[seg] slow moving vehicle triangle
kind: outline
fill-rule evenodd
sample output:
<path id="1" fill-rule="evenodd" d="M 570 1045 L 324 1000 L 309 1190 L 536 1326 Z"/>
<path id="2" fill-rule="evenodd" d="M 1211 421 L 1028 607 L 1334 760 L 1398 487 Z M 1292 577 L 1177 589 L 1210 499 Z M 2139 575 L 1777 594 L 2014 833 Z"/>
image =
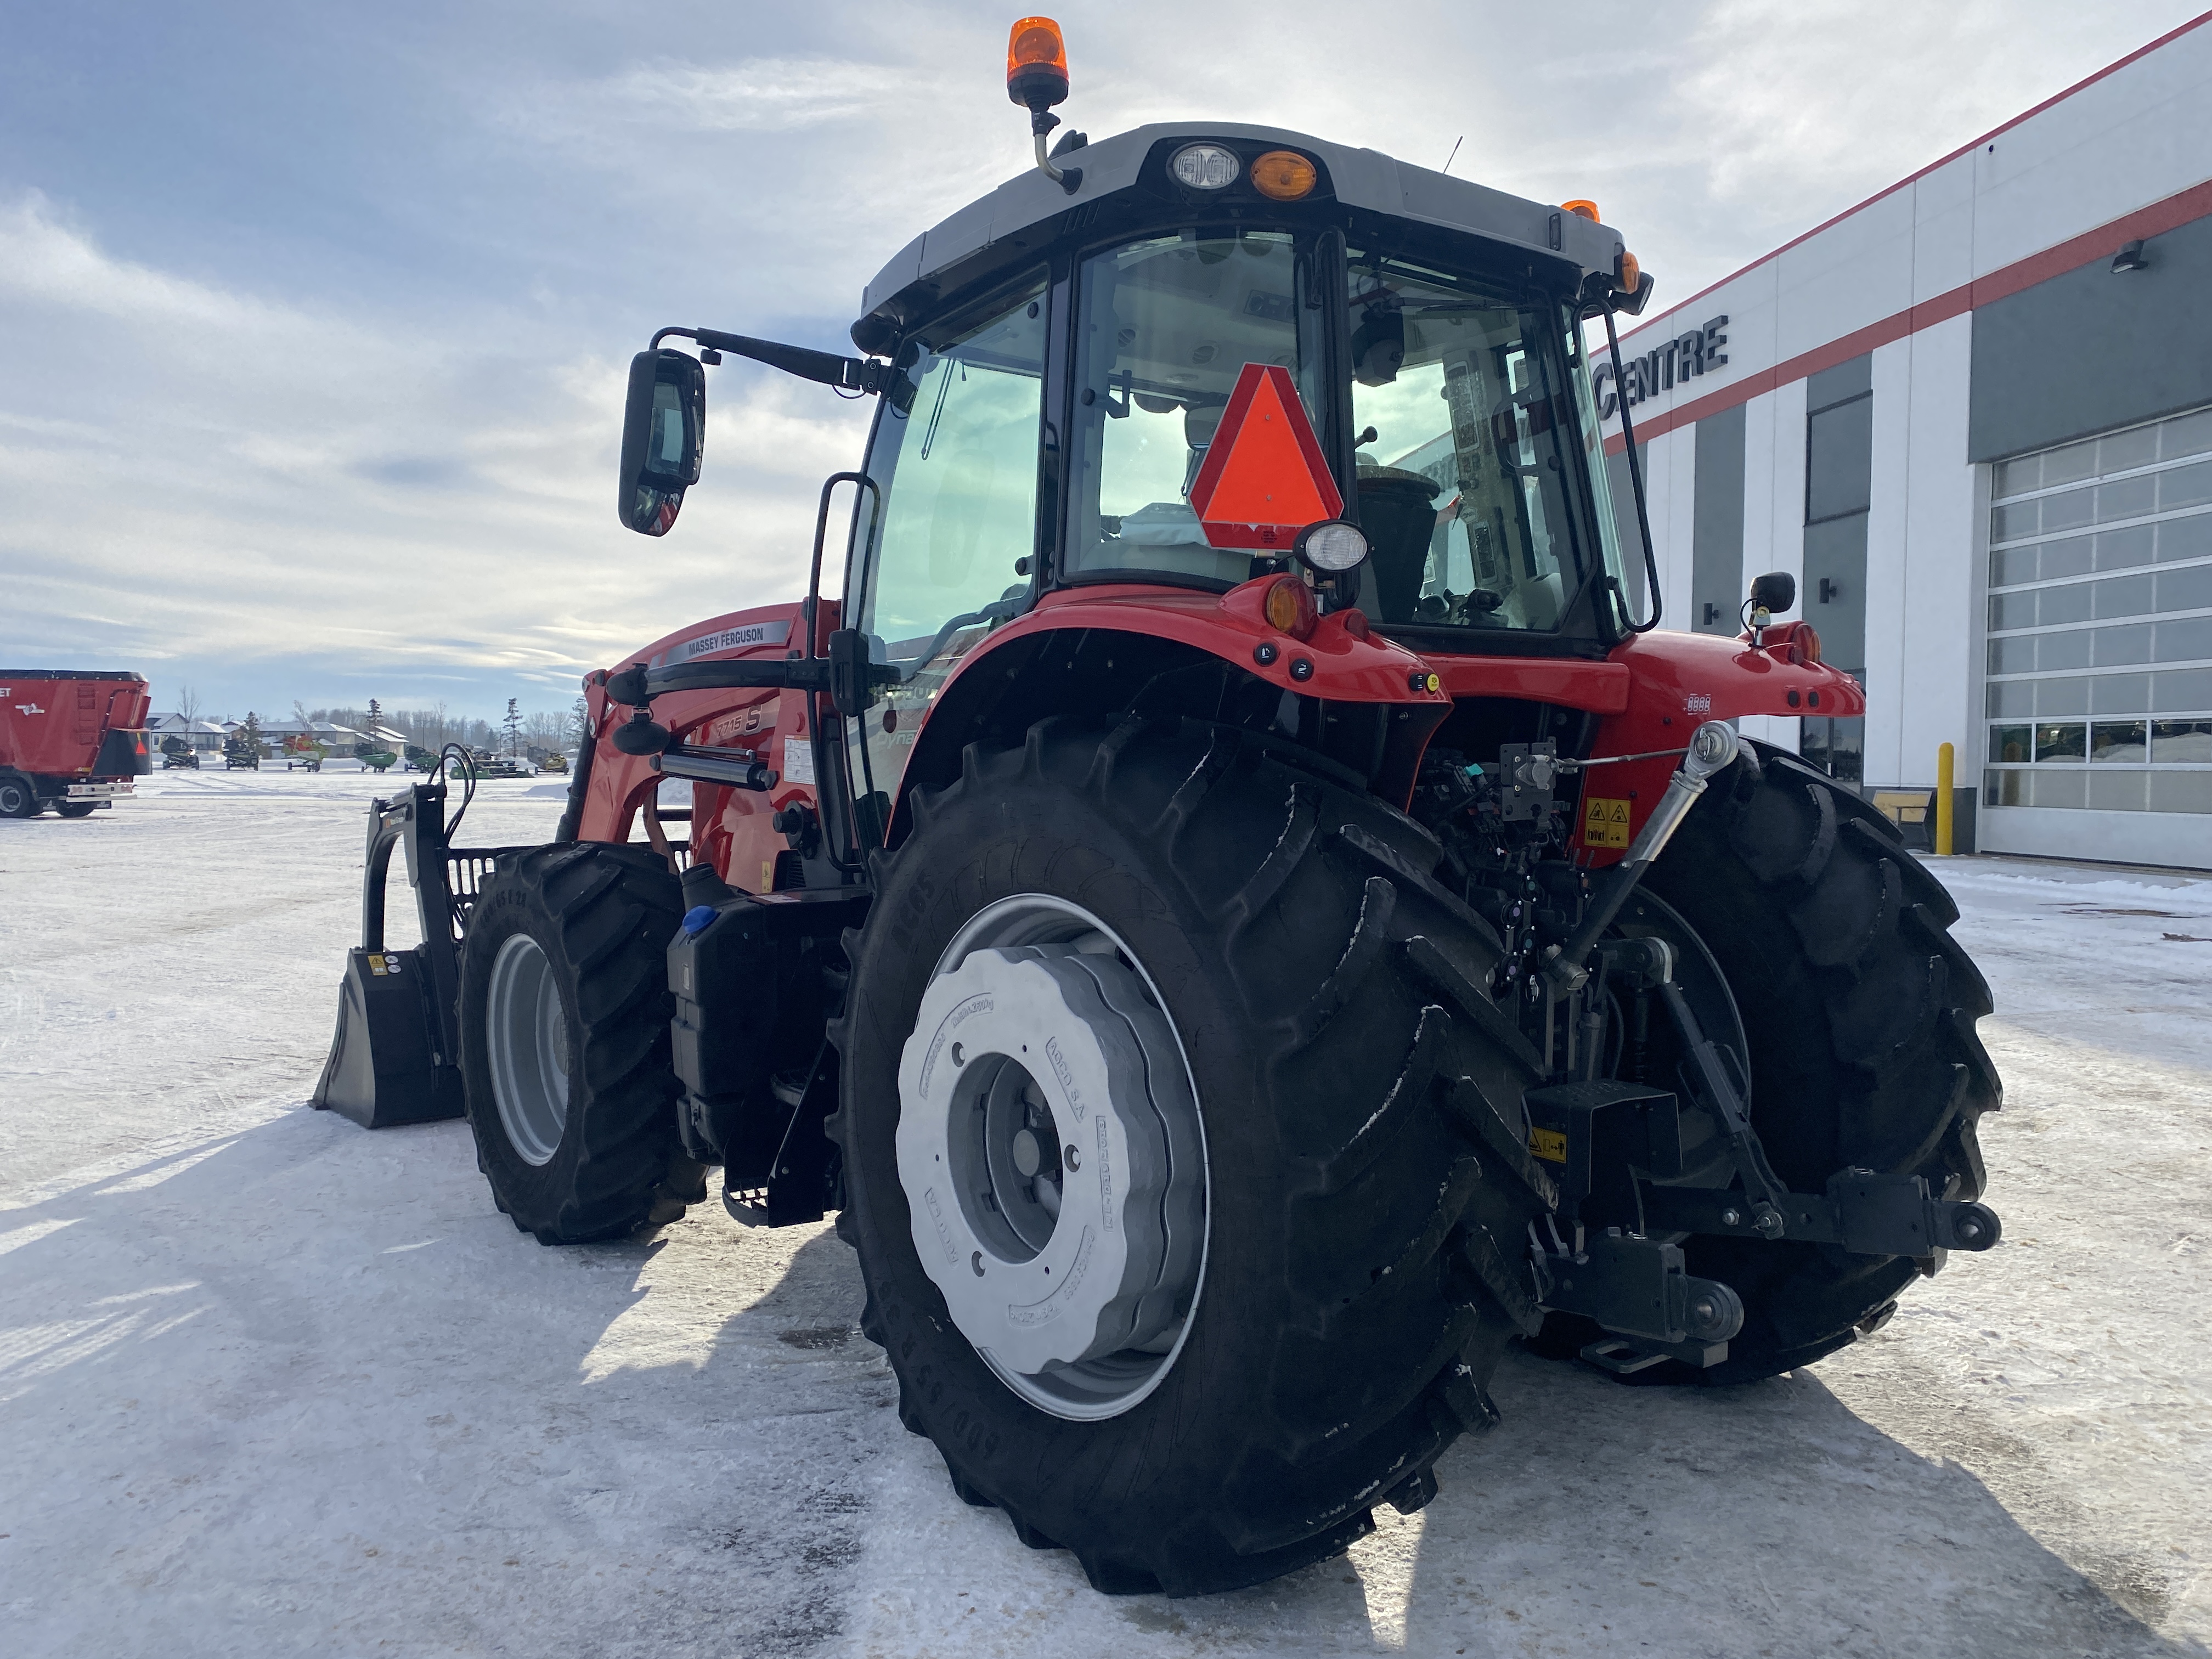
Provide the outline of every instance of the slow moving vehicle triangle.
<path id="1" fill-rule="evenodd" d="M 1289 550 L 1301 530 L 1314 523 L 1340 516 L 1343 501 L 1288 371 L 1282 367 L 1247 363 L 1241 371 L 1188 496 L 1209 545 L 1223 549 Z"/>

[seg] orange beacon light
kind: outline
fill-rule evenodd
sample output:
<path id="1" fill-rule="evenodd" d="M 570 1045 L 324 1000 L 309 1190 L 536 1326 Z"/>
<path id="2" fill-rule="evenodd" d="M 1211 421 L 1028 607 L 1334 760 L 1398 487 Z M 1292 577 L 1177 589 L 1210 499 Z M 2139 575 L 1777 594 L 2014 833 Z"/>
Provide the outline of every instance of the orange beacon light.
<path id="1" fill-rule="evenodd" d="M 1065 100 L 1070 84 L 1063 37 L 1059 24 L 1050 18 L 1036 16 L 1017 20 L 1010 32 L 1006 65 L 1010 100 L 1038 113 Z"/>

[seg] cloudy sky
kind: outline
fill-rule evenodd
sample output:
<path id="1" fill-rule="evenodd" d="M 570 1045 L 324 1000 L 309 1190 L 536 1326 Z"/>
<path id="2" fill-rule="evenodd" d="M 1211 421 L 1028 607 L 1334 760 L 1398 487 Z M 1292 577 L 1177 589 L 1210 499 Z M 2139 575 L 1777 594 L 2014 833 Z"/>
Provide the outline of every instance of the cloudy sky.
<path id="1" fill-rule="evenodd" d="M 706 477 L 673 536 L 651 543 L 621 530 L 611 508 L 623 365 L 658 324 L 704 324 L 841 349 L 864 281 L 911 235 L 1025 165 L 1026 124 L 1002 89 L 1007 6 L 467 0 L 165 4 L 10 5 L 0 70 L 0 664 L 137 668 L 166 708 L 190 683 L 211 714 L 338 703 L 560 708 L 581 673 L 690 620 L 797 593 L 819 479 L 856 459 L 866 406 L 734 362 L 715 372 Z M 1453 171 L 1538 199 L 1594 197 L 1672 295 L 1687 294 L 2181 22 L 2202 0 L 1757 0 L 1575 6 L 1121 1 L 1062 6 L 1076 89 L 1063 113 L 1095 137 L 1159 118 L 1269 121 L 1437 166 L 1463 136 Z"/>

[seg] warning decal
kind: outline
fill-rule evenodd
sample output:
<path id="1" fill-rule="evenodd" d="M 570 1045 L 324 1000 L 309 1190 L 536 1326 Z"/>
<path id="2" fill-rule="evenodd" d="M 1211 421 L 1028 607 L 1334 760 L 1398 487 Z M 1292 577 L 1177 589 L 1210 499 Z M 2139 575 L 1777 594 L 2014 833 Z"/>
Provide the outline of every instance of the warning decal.
<path id="1" fill-rule="evenodd" d="M 1189 503 L 1199 518 L 1208 544 L 1217 549 L 1289 550 L 1301 529 L 1341 514 L 1342 498 L 1287 368 L 1249 363 L 1243 366 L 1189 493 Z"/>
<path id="2" fill-rule="evenodd" d="M 1630 845 L 1631 802 L 1627 799 L 1590 797 L 1584 801 L 1582 839 L 1586 847 L 1626 848 Z"/>
<path id="3" fill-rule="evenodd" d="M 1559 1131 L 1533 1127 L 1529 1132 L 1528 1148 L 1534 1156 L 1546 1161 L 1565 1164 L 1568 1153 L 1567 1135 Z"/>

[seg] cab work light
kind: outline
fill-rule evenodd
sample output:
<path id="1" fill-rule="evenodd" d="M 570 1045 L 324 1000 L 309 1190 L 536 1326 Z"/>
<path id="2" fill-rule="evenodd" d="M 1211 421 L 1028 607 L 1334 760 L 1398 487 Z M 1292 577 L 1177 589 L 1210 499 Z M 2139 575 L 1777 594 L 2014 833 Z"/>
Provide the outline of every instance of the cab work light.
<path id="1" fill-rule="evenodd" d="M 1251 183 L 1261 196 L 1278 201 L 1299 201 L 1312 192 L 1318 180 L 1317 170 L 1314 163 L 1303 155 L 1286 150 L 1273 150 L 1262 155 L 1251 164 Z"/>
<path id="2" fill-rule="evenodd" d="M 1369 556 L 1369 541 L 1357 526 L 1340 520 L 1330 520 L 1310 526 L 1301 532 L 1294 546 L 1295 556 L 1321 574 L 1333 574 L 1352 569 Z"/>
<path id="3" fill-rule="evenodd" d="M 1234 152 L 1224 146 L 1212 143 L 1194 143 L 1180 149 L 1172 155 L 1168 164 L 1170 175 L 1179 183 L 1191 189 L 1210 191 L 1221 189 L 1235 182 L 1241 173 L 1241 162 Z"/>

